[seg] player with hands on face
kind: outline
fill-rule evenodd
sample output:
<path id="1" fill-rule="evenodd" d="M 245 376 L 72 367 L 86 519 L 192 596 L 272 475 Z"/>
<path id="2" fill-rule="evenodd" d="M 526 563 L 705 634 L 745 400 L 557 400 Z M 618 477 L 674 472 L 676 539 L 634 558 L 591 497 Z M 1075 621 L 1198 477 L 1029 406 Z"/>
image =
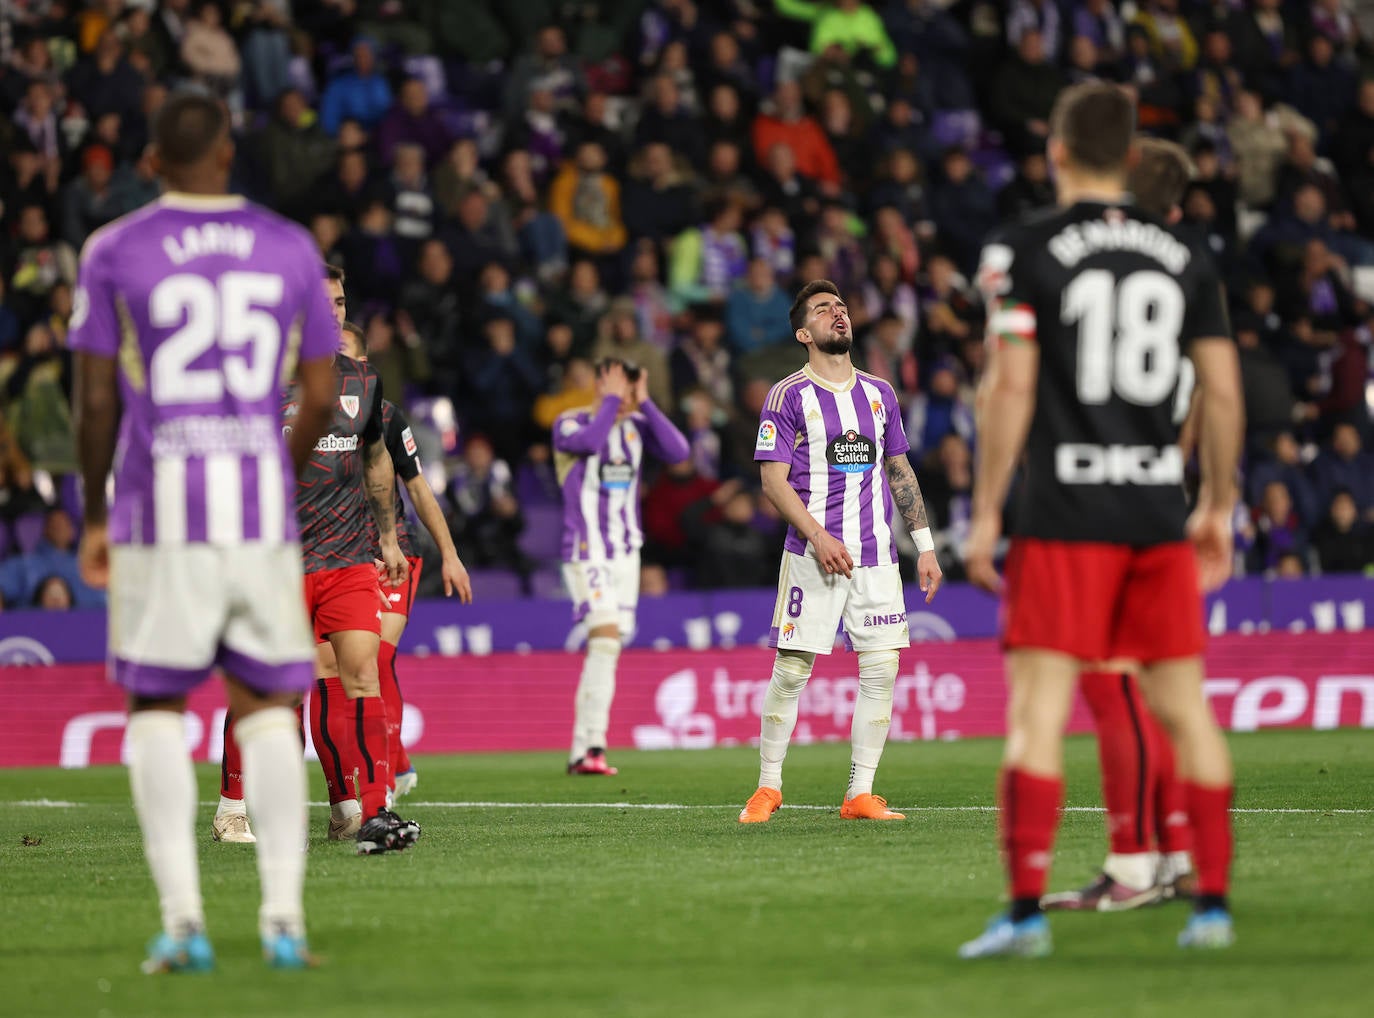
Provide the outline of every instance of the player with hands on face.
<path id="1" fill-rule="evenodd" d="M 555 467 L 564 501 L 562 558 L 565 583 L 573 596 L 574 620 L 587 626 L 587 649 L 576 695 L 574 728 L 567 772 L 573 775 L 612 775 L 618 772 L 607 762 L 605 752 L 620 649 L 633 635 L 639 594 L 640 550 L 643 542 L 639 498 L 641 472 L 646 453 L 670 464 L 685 460 L 690 451 L 687 439 L 649 397 L 647 370 L 619 359 L 605 358 L 596 366 L 597 407 L 561 413 L 552 426 Z"/>

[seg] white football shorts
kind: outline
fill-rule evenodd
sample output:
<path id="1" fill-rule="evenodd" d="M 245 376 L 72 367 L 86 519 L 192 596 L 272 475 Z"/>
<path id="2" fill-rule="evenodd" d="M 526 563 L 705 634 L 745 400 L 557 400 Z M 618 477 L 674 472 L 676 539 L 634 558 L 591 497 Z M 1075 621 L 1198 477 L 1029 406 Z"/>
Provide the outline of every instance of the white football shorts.
<path id="1" fill-rule="evenodd" d="M 827 574 L 815 556 L 784 551 L 780 568 L 778 594 L 768 644 L 774 648 L 831 654 L 841 620 L 850 646 L 857 651 L 900 649 L 911 645 L 899 567 L 895 565 L 855 566 L 849 579 L 839 573 Z"/>
<path id="2" fill-rule="evenodd" d="M 640 578 L 640 554 L 636 553 L 610 560 L 565 562 L 562 567 L 565 584 L 572 597 L 574 622 L 585 622 L 589 629 L 612 624 L 618 625 L 622 643 L 628 643 L 635 632 Z"/>
<path id="3" fill-rule="evenodd" d="M 262 693 L 307 690 L 313 676 L 314 642 L 304 602 L 301 554 L 297 544 L 269 545 L 250 543 L 232 548 L 198 544 L 170 546 L 112 546 L 109 600 L 109 646 L 116 682 L 145 697 L 184 695 L 217 666 Z"/>

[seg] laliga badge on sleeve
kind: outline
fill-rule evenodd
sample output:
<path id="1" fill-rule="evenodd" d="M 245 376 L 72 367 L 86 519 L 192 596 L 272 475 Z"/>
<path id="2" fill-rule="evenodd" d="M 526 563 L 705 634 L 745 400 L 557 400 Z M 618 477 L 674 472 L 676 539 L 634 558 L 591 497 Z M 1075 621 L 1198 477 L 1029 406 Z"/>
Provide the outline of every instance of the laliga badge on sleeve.
<path id="1" fill-rule="evenodd" d="M 771 452 L 776 448 L 777 428 L 773 421 L 766 420 L 761 423 L 758 433 L 756 445 L 756 452 Z"/>

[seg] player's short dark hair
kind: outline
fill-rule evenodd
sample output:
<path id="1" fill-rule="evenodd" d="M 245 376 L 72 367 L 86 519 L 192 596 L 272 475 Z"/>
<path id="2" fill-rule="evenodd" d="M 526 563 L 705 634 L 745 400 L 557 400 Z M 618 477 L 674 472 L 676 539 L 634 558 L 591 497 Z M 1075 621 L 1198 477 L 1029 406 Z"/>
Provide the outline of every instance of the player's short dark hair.
<path id="1" fill-rule="evenodd" d="M 153 138 L 160 160 L 164 166 L 172 168 L 188 167 L 197 164 L 208 156 L 214 145 L 228 128 L 228 115 L 221 101 L 203 95 L 181 92 L 169 97 L 155 116 Z"/>
<path id="2" fill-rule="evenodd" d="M 807 304 L 814 295 L 825 293 L 839 297 L 840 293 L 835 283 L 826 279 L 816 279 L 806 284 L 798 293 L 789 312 L 789 321 L 794 333 L 804 326 L 807 316 Z"/>
<path id="3" fill-rule="evenodd" d="M 341 267 L 328 263 L 322 263 L 322 278 L 329 281 L 344 284 L 346 277 L 345 272 Z"/>
<path id="4" fill-rule="evenodd" d="M 1090 172 L 1107 173 L 1124 169 L 1135 133 L 1136 114 L 1133 102 L 1125 91 L 1117 85 L 1106 83 L 1085 83 L 1070 87 L 1060 94 L 1051 112 L 1051 133 L 1064 144 L 1073 163 Z"/>
<path id="5" fill-rule="evenodd" d="M 595 371 L 598 377 L 602 375 L 612 366 L 619 365 L 625 373 L 627 380 L 633 383 L 637 381 L 642 369 L 632 361 L 620 357 L 606 356 L 596 362 Z"/>
<path id="6" fill-rule="evenodd" d="M 361 354 L 366 357 L 368 351 L 368 346 L 365 329 L 350 321 L 345 321 L 342 325 L 342 331 L 354 337 L 357 341 Z"/>
<path id="7" fill-rule="evenodd" d="M 1172 142 L 1153 138 L 1141 138 L 1138 143 L 1140 155 L 1138 161 L 1129 173 L 1127 186 L 1134 196 L 1136 206 L 1155 217 L 1164 218 L 1181 202 L 1192 173 L 1191 161 L 1182 147 Z"/>

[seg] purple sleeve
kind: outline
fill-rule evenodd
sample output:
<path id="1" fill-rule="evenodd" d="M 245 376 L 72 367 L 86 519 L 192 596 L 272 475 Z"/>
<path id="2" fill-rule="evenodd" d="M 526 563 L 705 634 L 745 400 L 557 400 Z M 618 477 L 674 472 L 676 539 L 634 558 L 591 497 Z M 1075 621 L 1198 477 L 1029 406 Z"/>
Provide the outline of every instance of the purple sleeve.
<path id="1" fill-rule="evenodd" d="M 602 447 L 615 423 L 621 402 L 618 398 L 609 396 L 604 398 L 595 416 L 585 423 L 579 420 L 577 414 L 567 413 L 558 417 L 553 430 L 553 444 L 556 451 L 577 455 L 592 455 Z"/>
<path id="2" fill-rule="evenodd" d="M 106 273 L 106 253 L 109 247 L 102 242 L 106 234 L 101 233 L 90 241 L 83 252 L 79 267 L 77 287 L 74 293 L 68 345 L 71 350 L 113 359 L 117 355 L 120 335 L 115 304 L 115 293 Z"/>
<path id="3" fill-rule="evenodd" d="M 301 328 L 301 339 L 298 360 L 304 362 L 333 356 L 339 349 L 340 334 L 319 267 L 321 260 L 312 243 L 306 240 L 302 244 L 301 264 L 309 269 L 301 283 L 300 306 L 294 311 Z"/>
<path id="4" fill-rule="evenodd" d="M 781 391 L 778 385 L 770 392 L 760 416 L 760 423 L 756 438 L 755 461 L 766 461 L 790 463 L 793 457 L 793 442 L 798 430 L 796 388 Z"/>
<path id="5" fill-rule="evenodd" d="M 889 386 L 883 386 L 883 402 L 886 419 L 883 441 L 884 455 L 889 456 L 905 455 L 911 448 L 904 430 L 901 409 L 894 390 Z"/>
<path id="6" fill-rule="evenodd" d="M 690 447 L 687 439 L 663 412 L 649 399 L 639 406 L 647 424 L 646 444 L 657 457 L 666 463 L 673 464 L 684 460 L 690 455 Z"/>

